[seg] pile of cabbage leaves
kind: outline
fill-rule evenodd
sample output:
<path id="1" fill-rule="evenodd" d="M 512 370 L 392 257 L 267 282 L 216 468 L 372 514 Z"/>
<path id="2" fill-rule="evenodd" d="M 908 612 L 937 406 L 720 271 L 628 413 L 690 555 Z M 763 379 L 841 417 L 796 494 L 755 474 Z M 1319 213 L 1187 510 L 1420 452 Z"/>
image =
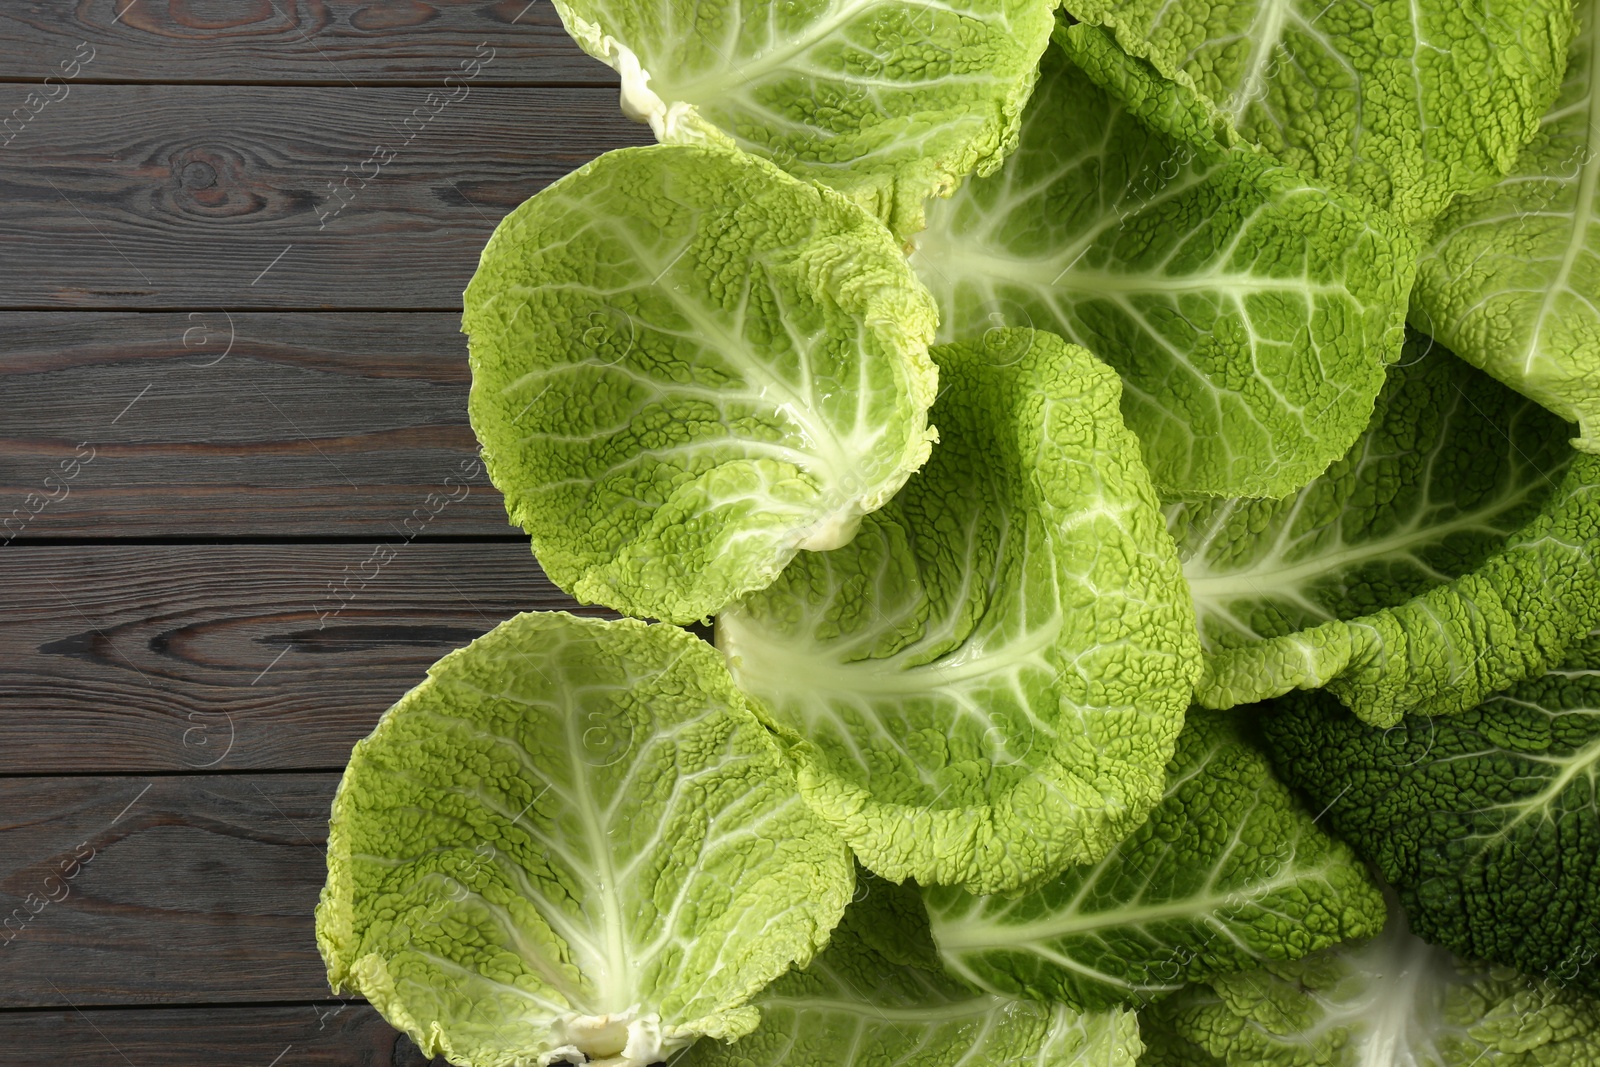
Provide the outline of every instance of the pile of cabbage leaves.
<path id="1" fill-rule="evenodd" d="M 470 1067 L 779 1067 L 1069 1067 L 1491 1067 L 1600 1064 L 1600 91 L 1590 77 L 1600 43 L 1598 0 L 1162 0 L 554 0 L 572 38 L 621 77 L 621 107 L 660 143 L 606 153 L 535 195 L 498 225 L 465 296 L 473 424 L 489 474 L 548 577 L 589 611 L 520 614 L 437 663 L 356 748 L 333 806 L 317 937 L 333 988 L 358 991 L 427 1052 Z"/>

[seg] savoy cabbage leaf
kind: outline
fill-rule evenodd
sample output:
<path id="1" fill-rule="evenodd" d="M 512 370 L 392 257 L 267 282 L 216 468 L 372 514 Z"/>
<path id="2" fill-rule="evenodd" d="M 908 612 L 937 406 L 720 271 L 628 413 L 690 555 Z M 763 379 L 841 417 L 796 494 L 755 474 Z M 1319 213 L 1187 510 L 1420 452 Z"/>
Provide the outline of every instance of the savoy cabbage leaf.
<path id="1" fill-rule="evenodd" d="M 807 801 L 845 836 L 864 865 L 884 877 L 1002 892 L 1097 858 L 1140 823 L 1156 800 L 1199 664 L 1193 616 L 1136 442 L 1119 419 L 1117 376 L 1088 353 L 1047 333 L 1008 329 L 934 350 L 945 388 L 933 411 L 943 436 L 928 465 L 842 549 L 798 557 L 777 582 L 718 616 L 717 637 L 738 683 L 788 748 Z"/>
<path id="2" fill-rule="evenodd" d="M 1508 172 L 1559 88 L 1572 29 L 1569 0 L 1285 0 L 1245 0 L 1227 5 L 1200 0 L 1064 0 L 1064 9 L 1086 26 L 1077 33 L 1113 39 L 1135 63 L 1145 62 L 1193 102 L 1184 115 L 1203 110 L 1210 123 L 1183 122 L 1182 131 L 1204 130 L 1203 144 L 1242 142 L 1256 147 L 1309 178 L 1351 193 L 1415 227 L 1443 212 L 1454 195 L 1483 188 Z M 1178 114 L 1168 110 L 1150 115 L 1158 120 Z"/>
<path id="3" fill-rule="evenodd" d="M 473 381 L 469 409 L 490 475 L 551 579 L 578 598 L 639 616 L 690 622 L 771 581 L 797 550 L 833 548 L 849 540 L 862 514 L 880 506 L 927 457 L 933 435 L 925 417 L 936 387 L 936 370 L 926 355 L 937 313 L 888 232 L 837 193 L 789 177 L 773 165 L 730 149 L 655 145 L 608 153 L 541 192 L 508 216 L 492 236 L 465 297 Z"/>
<path id="4" fill-rule="evenodd" d="M 1600 636 L 1581 640 L 1563 663 L 1457 715 L 1445 718 L 1408 717 L 1395 727 L 1382 730 L 1359 722 L 1322 694 L 1297 694 L 1270 705 L 1262 725 L 1279 774 L 1319 806 L 1327 806 L 1326 820 L 1395 886 L 1416 935 L 1465 956 L 1514 966 L 1528 973 L 1561 975 L 1577 988 L 1600 994 L 1600 989 L 1600 852 Z"/>
<path id="5" fill-rule="evenodd" d="M 539 613 L 519 615 L 431 667 L 427 681 L 403 697 L 356 748 L 334 801 L 328 848 L 328 878 L 317 912 L 317 937 L 332 985 L 362 994 L 425 1052 L 473 1067 L 530 1067 L 562 1060 L 614 1067 L 644 1067 L 703 1035 L 727 1040 L 751 1031 L 759 1017 L 747 1001 L 793 963 L 803 965 L 824 945 L 853 891 L 853 867 L 844 843 L 806 808 L 776 747 L 735 690 L 715 649 L 676 627 Z"/>
<path id="6" fill-rule="evenodd" d="M 1578 4 L 1579 33 L 1573 39 L 1565 83 L 1534 139 L 1505 180 L 1475 195 L 1458 198 L 1436 223 L 1431 244 L 1421 260 L 1412 299 L 1411 322 L 1453 348 L 1462 357 L 1578 425 L 1577 448 L 1600 452 L 1600 157 L 1600 89 L 1594 81 L 1600 14 L 1592 0 Z"/>
<path id="7" fill-rule="evenodd" d="M 1262 961 L 1294 959 L 1349 937 L 1369 936 L 1383 925 L 1383 896 L 1348 847 L 1325 834 L 1272 775 L 1266 757 L 1244 740 L 1233 714 L 1193 710 L 1168 769 L 1167 794 L 1142 826 L 1097 864 L 1074 867 L 1023 896 L 976 896 L 951 887 L 924 888 L 934 936 L 947 971 L 983 990 L 1095 1010 L 1122 1003 L 1139 1004 L 1210 976 L 1251 968 Z"/>
<path id="8" fill-rule="evenodd" d="M 1016 141 L 1018 123 L 1054 23 L 1054 0 L 968 0 L 957 7 L 933 0 L 790 0 L 781 4 L 747 0 L 554 0 L 565 27 L 583 48 L 620 72 L 622 109 L 631 117 L 648 123 L 663 142 L 726 144 L 763 155 L 800 177 L 822 182 L 857 200 L 903 237 L 921 227 L 925 197 L 948 195 L 968 173 L 990 173 Z"/>
<path id="9" fill-rule="evenodd" d="M 1166 508 L 1199 618 L 1207 666 L 1196 696 L 1206 706 L 1228 707 L 1302 688 L 1327 687 L 1366 720 L 1389 726 L 1405 712 L 1445 713 L 1461 709 L 1561 657 L 1567 644 L 1600 621 L 1600 569 L 1593 550 L 1600 532 L 1600 462 L 1568 449 L 1569 425 L 1419 336 L 1411 338 L 1402 363 L 1392 369 L 1371 423 L 1346 456 L 1302 490 L 1283 499 L 1183 502 Z"/>
<path id="10" fill-rule="evenodd" d="M 859 874 L 858 892 L 827 947 L 807 968 L 786 973 L 751 1001 L 763 1014 L 759 1028 L 734 1043 L 699 1041 L 674 1060 L 672 1067 L 841 1067 L 861 1063 L 878 1067 L 964 1067 L 968 1065 L 1013 1064 L 1034 1067 L 1134 1067 L 1142 1047 L 1134 1012 L 1118 1009 L 1088 1013 L 974 991 L 940 971 L 928 930 L 928 921 L 916 890 Z"/>
<path id="11" fill-rule="evenodd" d="M 1261 156 L 1235 152 L 1202 153 L 1146 128 L 1053 48 L 1047 54 L 1018 148 L 995 175 L 966 183 L 953 198 L 930 206 L 927 229 L 915 237 L 911 263 L 940 304 L 942 341 L 973 336 L 994 325 L 1031 326 L 1059 333 L 1113 364 L 1124 380 L 1122 410 L 1159 488 L 1173 495 L 1281 495 L 1306 483 L 1346 450 L 1369 418 L 1386 363 L 1398 356 L 1418 240 L 1386 217 L 1315 185 Z"/>
<path id="12" fill-rule="evenodd" d="M 1211 979 L 1152 1006 L 1139 1017 L 1150 1051 L 1139 1067 L 1587 1067 L 1600 1062 L 1600 1003 L 1551 980 L 1527 978 L 1508 968 L 1466 962 L 1411 935 L 1399 907 L 1391 907 L 1383 933 L 1372 941 L 1338 945 L 1302 959 Z"/>

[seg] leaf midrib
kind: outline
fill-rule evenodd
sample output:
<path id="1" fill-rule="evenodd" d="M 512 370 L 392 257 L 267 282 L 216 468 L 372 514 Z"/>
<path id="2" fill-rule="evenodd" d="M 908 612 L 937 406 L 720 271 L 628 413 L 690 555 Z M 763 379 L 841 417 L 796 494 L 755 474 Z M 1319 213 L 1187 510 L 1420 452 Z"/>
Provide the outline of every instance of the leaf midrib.
<path id="1" fill-rule="evenodd" d="M 765 53 L 756 53 L 745 63 L 718 53 L 720 62 L 698 77 L 673 86 L 663 75 L 670 75 L 670 70 L 654 69 L 648 72 L 661 88 L 663 95 L 697 106 L 707 103 L 733 86 L 743 87 L 792 61 L 816 46 L 858 15 L 874 6 L 877 0 L 844 0 L 827 15 L 808 26 L 805 33 L 791 39 L 789 43 Z"/>
<path id="2" fill-rule="evenodd" d="M 1266 74 L 1271 64 L 1272 55 L 1281 41 L 1294 0 L 1262 0 L 1256 16 L 1245 35 L 1251 39 L 1251 52 L 1245 64 L 1245 74 L 1236 90 L 1232 93 L 1226 109 L 1233 124 L 1237 127 L 1248 107 L 1264 96 L 1266 89 Z"/>
<path id="3" fill-rule="evenodd" d="M 1403 533 L 1360 543 L 1332 553 L 1317 553 L 1297 563 L 1263 568 L 1251 567 L 1213 575 L 1191 574 L 1190 565 L 1205 558 L 1198 555 L 1184 564 L 1185 576 L 1195 600 L 1214 603 L 1246 597 L 1269 597 L 1289 586 L 1299 588 L 1309 581 L 1375 560 L 1407 554 L 1416 546 L 1440 541 L 1454 532 L 1488 528 L 1491 519 L 1523 503 L 1528 495 L 1525 489 L 1509 497 L 1495 497 L 1496 505 L 1465 512 L 1449 522 L 1431 525 L 1414 525 Z"/>
<path id="4" fill-rule="evenodd" d="M 1573 217 L 1563 257 L 1541 300 L 1523 359 L 1522 374 L 1530 378 L 1542 352 L 1541 338 L 1556 295 L 1562 291 L 1571 291 L 1567 281 L 1580 256 L 1587 246 L 1587 234 L 1592 218 L 1594 199 L 1600 187 L 1600 166 L 1592 149 L 1596 132 L 1600 130 L 1600 95 L 1594 83 L 1595 65 L 1600 58 L 1600 9 L 1590 12 L 1589 41 L 1586 74 L 1588 80 L 1587 107 L 1585 116 L 1588 151 L 1584 155 L 1573 207 Z"/>
<path id="5" fill-rule="evenodd" d="M 1065 621 L 1058 613 L 1046 624 L 1029 631 L 1025 638 L 1004 643 L 1000 650 L 984 652 L 961 659 L 972 639 L 953 652 L 930 662 L 907 667 L 899 664 L 908 653 L 841 662 L 828 655 L 826 649 L 807 642 L 781 643 L 769 640 L 730 641 L 727 651 L 743 659 L 748 673 L 767 679 L 791 679 L 803 682 L 808 691 L 882 696 L 900 694 L 917 694 L 953 688 L 967 682 L 986 679 L 1025 664 L 1053 646 Z"/>
<path id="6" fill-rule="evenodd" d="M 581 735 L 578 730 L 582 720 L 573 707 L 566 717 L 566 747 L 576 792 L 575 803 L 597 877 L 595 892 L 600 904 L 600 921 L 605 937 L 605 959 L 601 962 L 604 973 L 596 984 L 598 1002 L 593 1013 L 626 1010 L 633 1003 L 627 992 L 632 984 L 627 948 L 624 942 L 623 910 L 606 830 L 602 823 L 604 812 L 594 798 L 581 749 Z"/>
<path id="7" fill-rule="evenodd" d="M 1149 905 L 1123 907 L 1097 912 L 1070 912 L 1022 923 L 1006 923 L 1003 919 L 959 920 L 945 925 L 936 916 L 932 925 L 941 952 L 1028 951 L 1029 943 L 1048 942 L 1064 937 L 1111 928 L 1138 926 L 1177 919 L 1201 919 L 1226 906 L 1242 907 L 1280 890 L 1302 885 L 1308 878 L 1326 875 L 1324 869 L 1309 871 L 1288 865 L 1289 873 L 1260 882 L 1228 887 L 1226 892 L 1193 895 Z"/>
<path id="8" fill-rule="evenodd" d="M 1197 273 L 1168 274 L 1158 269 L 1124 270 L 1083 269 L 1058 257 L 1043 259 L 999 255 L 972 247 L 954 248 L 944 262 L 959 262 L 959 270 L 941 273 L 957 275 L 961 281 L 1002 282 L 1072 297 L 1152 293 L 1162 295 L 1201 292 L 1217 292 L 1241 297 L 1268 292 L 1293 291 L 1316 296 L 1349 296 L 1348 289 L 1337 283 L 1314 282 L 1307 278 L 1279 277 L 1218 269 Z"/>

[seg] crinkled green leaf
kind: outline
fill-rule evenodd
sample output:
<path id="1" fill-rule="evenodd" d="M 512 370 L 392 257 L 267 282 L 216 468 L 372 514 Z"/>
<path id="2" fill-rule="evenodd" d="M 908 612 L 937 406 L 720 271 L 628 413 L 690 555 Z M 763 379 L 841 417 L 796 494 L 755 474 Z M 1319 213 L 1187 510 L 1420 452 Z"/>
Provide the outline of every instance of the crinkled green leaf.
<path id="1" fill-rule="evenodd" d="M 1600 158 L 1600 94 L 1593 78 L 1600 19 L 1592 0 L 1578 4 L 1580 28 L 1572 43 L 1565 82 L 1534 139 L 1505 180 L 1481 192 L 1457 199 L 1436 223 L 1431 244 L 1421 261 L 1412 297 L 1411 322 L 1452 347 L 1462 357 L 1579 426 L 1578 448 L 1600 452 Z"/>
<path id="2" fill-rule="evenodd" d="M 329 876 L 317 912 L 317 937 L 332 987 L 358 991 L 424 1051 L 472 1067 L 531 1067 L 564 1060 L 616 1067 L 645 1067 L 702 1035 L 730 1040 L 753 1029 L 759 1017 L 747 1001 L 792 964 L 804 965 L 825 943 L 853 891 L 853 870 L 845 844 L 804 806 L 771 738 L 748 710 L 715 650 L 675 627 L 541 613 L 519 615 L 431 667 L 428 680 L 401 699 L 356 748 L 334 802 L 328 845 Z"/>
<path id="3" fill-rule="evenodd" d="M 1510 169 L 1559 87 L 1572 26 L 1569 0 L 1316 0 L 1248 0 L 1230 5 L 1195 0 L 1064 0 L 1065 11 L 1115 40 L 1130 57 L 1149 64 L 1209 115 L 1211 137 L 1255 145 L 1307 177 L 1350 192 L 1412 225 L 1426 223 L 1443 211 L 1454 195 L 1494 183 Z"/>
<path id="4" fill-rule="evenodd" d="M 635 615 L 685 622 L 704 617 L 740 594 L 767 585 L 799 548 L 832 548 L 848 540 L 862 514 L 881 505 L 927 457 L 932 433 L 925 422 L 937 375 L 926 354 L 937 314 L 891 238 L 873 219 L 835 193 L 790 178 L 769 163 L 726 149 L 659 145 L 608 153 L 529 199 L 497 227 L 465 296 L 473 378 L 469 412 L 492 478 L 551 579 L 578 598 Z"/>
<path id="5" fill-rule="evenodd" d="M 1412 716 L 1387 731 L 1367 726 L 1321 694 L 1298 694 L 1269 707 L 1263 726 L 1280 774 L 1327 811 L 1326 820 L 1397 887 L 1412 928 L 1423 939 L 1466 956 L 1559 976 L 1576 987 L 1600 994 L 1600 711 L 1600 637 L 1590 637 L 1578 643 L 1564 663 L 1452 717 L 1433 719 Z"/>
<path id="6" fill-rule="evenodd" d="M 1467 963 L 1410 935 L 1399 908 L 1392 908 L 1382 935 L 1372 941 L 1339 945 L 1303 959 L 1216 978 L 1157 1003 L 1140 1016 L 1152 1052 L 1140 1061 L 1179 1067 L 1591 1067 L 1600 1061 L 1600 1003 L 1551 981 L 1527 978 L 1508 968 Z"/>
<path id="7" fill-rule="evenodd" d="M 1344 452 L 1366 423 L 1388 362 L 1398 355 L 1417 242 L 1388 218 L 1306 181 L 1263 157 L 1244 153 L 1202 153 L 1147 130 L 1054 49 L 1048 53 L 1018 148 L 996 175 L 969 182 L 950 200 L 930 206 L 927 230 L 916 237 L 911 263 L 941 305 L 940 339 L 972 337 L 995 325 L 1031 326 L 1059 333 L 1113 364 L 1124 380 L 1122 408 L 1159 489 L 1177 495 L 1281 495 L 1303 485 Z"/>
<path id="8" fill-rule="evenodd" d="M 1036 1067 L 1133 1067 L 1141 1050 L 1135 1014 L 1120 1009 L 1091 1013 L 975 992 L 939 972 L 921 902 L 914 887 L 901 887 L 867 876 L 859 883 L 856 902 L 848 908 L 829 945 L 804 971 L 792 971 L 777 980 L 752 1002 L 763 1014 L 758 1029 L 732 1044 L 701 1040 L 674 1061 L 673 1067 L 841 1067 L 857 1064 L 879 1067 L 962 1067 L 966 1065 L 1009 1064 Z M 903 956 L 930 957 L 931 967 L 904 962 Z"/>
<path id="9" fill-rule="evenodd" d="M 1119 416 L 1117 376 L 1085 351 L 1044 332 L 996 329 L 979 341 L 935 349 L 945 388 L 933 411 L 943 437 L 927 466 L 841 550 L 800 556 L 775 584 L 717 617 L 717 637 L 739 682 L 786 744 L 807 801 L 846 837 L 865 866 L 893 880 L 964 884 L 979 892 L 1011 889 L 1101 856 L 1140 822 L 1161 795 L 1162 777 L 1199 664 L 1192 614 L 1138 449 Z"/>
<path id="10" fill-rule="evenodd" d="M 1167 794 L 1143 825 L 1097 864 L 1074 867 L 1025 895 L 977 897 L 954 888 L 925 888 L 934 937 L 947 970 L 981 989 L 1093 1010 L 1121 1003 L 1139 1003 L 1210 976 L 1250 968 L 1265 960 L 1294 959 L 1348 937 L 1369 936 L 1383 926 L 1383 898 L 1349 848 L 1327 836 L 1270 773 L 1266 757 L 1242 739 L 1236 719 L 1225 713 L 1192 711 L 1168 770 Z"/>
<path id="11" fill-rule="evenodd" d="M 921 227 L 924 198 L 949 194 L 969 172 L 990 173 L 1015 142 L 1018 122 L 1053 25 L 1054 0 L 971 0 L 957 7 L 928 0 L 786 0 L 785 4 L 729 0 L 555 0 L 565 26 L 582 47 L 620 72 L 624 112 L 650 124 L 661 141 L 723 143 L 767 156 L 799 177 L 820 181 L 864 204 L 902 237 Z"/>
<path id="12" fill-rule="evenodd" d="M 1347 455 L 1304 489 L 1283 499 L 1180 503 L 1166 508 L 1199 617 L 1208 666 L 1196 696 L 1206 706 L 1225 707 L 1275 696 L 1294 688 L 1328 687 L 1366 720 L 1389 726 L 1405 712 L 1448 713 L 1557 660 L 1569 642 L 1600 622 L 1600 570 L 1593 555 L 1600 539 L 1600 460 L 1575 455 L 1565 444 L 1571 427 L 1419 336 L 1410 341 L 1402 364 L 1392 369 L 1371 424 Z"/>

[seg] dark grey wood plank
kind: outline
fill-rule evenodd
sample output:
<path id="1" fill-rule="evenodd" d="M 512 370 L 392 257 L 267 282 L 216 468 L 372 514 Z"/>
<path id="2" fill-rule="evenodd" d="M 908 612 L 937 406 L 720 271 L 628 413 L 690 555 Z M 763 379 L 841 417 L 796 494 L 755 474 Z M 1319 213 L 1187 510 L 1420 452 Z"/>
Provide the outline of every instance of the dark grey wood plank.
<path id="1" fill-rule="evenodd" d="M 293 1007 L 244 1006 L 240 1007 L 63 1010 L 0 1012 L 0 1046 L 10 1067 L 207 1067 L 238 1064 L 253 1067 L 279 1067 L 436 1067 L 448 1067 L 444 1058 L 428 1061 L 411 1042 L 388 1026 L 373 1008 L 363 1003 L 322 1002 Z"/>
<path id="2" fill-rule="evenodd" d="M 78 53 L 93 56 L 78 75 L 83 80 L 150 82 L 324 82 L 367 85 L 442 79 L 461 70 L 461 63 L 490 57 L 480 77 L 483 82 L 614 84 L 615 76 L 605 65 L 584 55 L 565 33 L 549 0 L 336 0 L 239 3 L 232 0 L 202 0 L 176 4 L 160 0 L 80 0 L 76 3 L 11 3 L 0 6 L 0 70 L 7 78 L 39 80 L 62 72 L 61 62 Z"/>
<path id="3" fill-rule="evenodd" d="M 188 313 L 0 312 L 0 545 L 44 538 L 125 536 L 426 538 L 517 534 L 480 464 L 466 409 L 470 375 L 457 315 L 445 313 L 230 313 L 214 310 Z"/>
<path id="4" fill-rule="evenodd" d="M 342 767 L 354 742 L 371 730 L 381 712 L 423 678 L 427 665 L 521 610 L 577 607 L 542 576 L 526 545 L 417 542 L 411 544 L 124 546 L 12 546 L 0 550 L 0 773 L 25 774 L 114 771 Z"/>
<path id="5" fill-rule="evenodd" d="M 138 308 L 192 311 L 224 308 L 455 309 L 494 223 L 522 200 L 605 150 L 650 141 L 649 129 L 621 116 L 614 93 L 596 88 L 510 89 L 470 86 L 455 100 L 423 88 L 242 87 L 82 85 L 37 115 L 0 155 L 0 308 Z"/>
<path id="6" fill-rule="evenodd" d="M 325 875 L 324 852 L 327 814 L 339 776 L 333 774 L 0 780 L 0 909 L 9 924 L 0 953 L 0 1007 L 59 1007 L 103 1004 L 252 1002 L 327 998 L 330 994 L 315 943 L 313 910 Z"/>

